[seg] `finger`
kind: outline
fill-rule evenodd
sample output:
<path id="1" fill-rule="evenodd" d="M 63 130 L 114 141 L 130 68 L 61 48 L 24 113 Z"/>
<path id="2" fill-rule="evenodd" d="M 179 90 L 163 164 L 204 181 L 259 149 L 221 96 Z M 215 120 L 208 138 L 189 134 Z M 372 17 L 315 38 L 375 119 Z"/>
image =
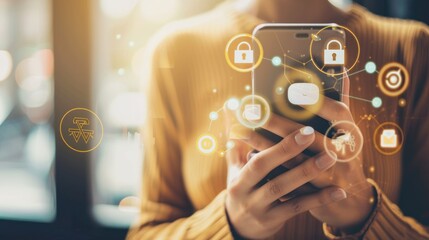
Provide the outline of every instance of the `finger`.
<path id="1" fill-rule="evenodd" d="M 227 136 L 228 136 L 231 130 L 231 127 L 235 125 L 237 122 L 237 120 L 233 111 L 229 110 L 226 106 L 226 103 L 223 107 L 224 119 L 224 121 L 226 128 L 225 128 Z"/>
<path id="2" fill-rule="evenodd" d="M 262 151 L 271 147 L 275 145 L 276 144 L 272 141 L 264 137 L 258 133 L 253 130 L 244 127 L 239 124 L 235 124 L 235 125 L 231 127 L 231 130 L 229 136 L 230 139 L 239 140 L 243 141 L 247 144 L 252 148 L 257 150 L 258 151 Z"/>
<path id="3" fill-rule="evenodd" d="M 337 121 L 344 120 L 353 122 L 353 118 L 348 107 L 345 103 L 337 101 L 325 96 L 321 96 L 323 103 L 320 109 L 318 110 L 313 109 L 308 106 L 300 106 L 311 112 L 329 121 Z"/>
<path id="4" fill-rule="evenodd" d="M 288 135 L 297 129 L 300 128 L 304 127 L 304 125 L 300 124 L 281 116 L 274 114 L 272 114 L 269 120 L 266 125 L 263 126 L 263 128 L 268 130 L 282 137 L 284 137 Z M 309 149 L 314 152 L 319 152 L 323 150 L 324 149 L 323 144 L 324 133 L 315 132 L 315 141 L 310 145 Z"/>
<path id="5" fill-rule="evenodd" d="M 275 142 L 271 141 L 260 134 L 251 129 L 244 127 L 237 123 L 232 126 L 229 136 L 232 139 L 242 140 L 258 151 L 262 151 L 271 147 L 275 145 Z M 304 127 L 302 124 L 297 123 L 275 114 L 272 114 L 272 116 L 267 124 L 264 128 L 282 137 L 284 137 L 288 135 L 297 129 Z M 309 149 L 314 152 L 319 152 L 324 149 L 323 144 L 323 139 L 324 135 L 318 132 L 315 132 L 315 136 L 316 140 L 310 145 Z"/>
<path id="6" fill-rule="evenodd" d="M 323 189 L 316 193 L 311 194 L 295 198 L 291 200 L 276 206 L 269 210 L 267 218 L 270 219 L 275 219 L 280 222 L 284 222 L 289 219 L 299 214 L 310 210 L 316 208 L 323 206 L 346 199 L 347 195 L 343 189 L 336 187 L 329 187 Z"/>
<path id="7" fill-rule="evenodd" d="M 263 128 L 276 134 L 282 137 L 286 136 L 293 132 L 297 129 L 304 127 L 304 125 L 298 123 L 276 114 L 272 113 L 269 119 L 265 125 L 264 124 Z"/>
<path id="8" fill-rule="evenodd" d="M 323 172 L 331 167 L 336 163 L 336 159 L 332 158 L 330 155 L 325 152 L 315 157 L 310 158 L 301 164 L 290 170 L 273 179 L 255 191 L 252 197 L 262 202 L 266 203 L 266 207 L 270 205 L 275 201 L 276 201 L 283 196 L 289 193 L 308 182 L 316 178 Z M 333 152 L 333 156 L 335 156 Z"/>
<path id="9" fill-rule="evenodd" d="M 350 80 L 346 71 L 346 68 L 344 72 L 342 82 L 343 80 L 343 91 L 341 100 L 349 107 L 350 107 L 350 100 L 349 96 L 350 92 Z"/>
<path id="10" fill-rule="evenodd" d="M 237 167 L 241 169 L 247 162 L 247 153 L 251 150 L 249 146 L 245 143 L 241 141 L 235 140 L 228 140 L 231 141 L 233 146 L 225 151 L 228 166 L 233 166 Z"/>
<path id="11" fill-rule="evenodd" d="M 239 180 L 240 184 L 243 184 L 243 189 L 248 189 L 249 191 L 255 187 L 257 183 L 261 181 L 269 172 L 286 161 L 298 155 L 314 141 L 314 129 L 310 127 L 304 127 L 303 129 L 297 130 L 283 139 L 283 140 L 272 147 L 258 153 L 252 158 L 248 162 L 243 168 Z"/>

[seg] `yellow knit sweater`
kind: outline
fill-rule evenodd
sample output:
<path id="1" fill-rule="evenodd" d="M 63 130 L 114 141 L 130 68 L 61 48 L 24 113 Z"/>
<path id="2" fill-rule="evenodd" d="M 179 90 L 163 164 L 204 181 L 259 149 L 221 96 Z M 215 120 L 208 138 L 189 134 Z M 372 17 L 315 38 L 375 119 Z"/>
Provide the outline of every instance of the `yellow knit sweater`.
<path id="1" fill-rule="evenodd" d="M 251 84 L 250 74 L 236 72 L 227 65 L 224 56 L 224 49 L 229 39 L 239 33 L 251 33 L 254 27 L 263 21 L 235 10 L 228 2 L 203 15 L 169 25 L 154 40 L 155 45 L 147 66 L 148 77 L 145 81 L 145 89 L 149 97 L 149 116 L 144 131 L 145 152 L 141 214 L 138 222 L 130 231 L 128 239 L 232 239 L 224 207 L 227 167 L 225 158 L 219 154 L 205 155 L 198 151 L 196 141 L 203 134 L 210 133 L 218 139 L 219 151 L 224 150 L 226 140 L 222 116 L 210 125 L 209 112 L 219 110 L 228 98 L 234 96 L 240 98 L 250 93 L 245 90 L 245 85 Z M 351 76 L 351 95 L 367 99 L 379 96 L 384 100 L 382 109 L 374 109 L 368 102 L 351 100 L 351 110 L 358 125 L 362 131 L 366 142 L 363 151 L 365 173 L 379 192 L 375 210 L 362 231 L 353 236 L 336 236 L 308 213 L 299 215 L 285 223 L 282 230 L 274 234 L 273 239 L 317 239 L 343 237 L 371 239 L 420 239 L 429 238 L 423 224 L 429 225 L 429 126 L 428 122 L 429 110 L 429 31 L 427 26 L 416 22 L 383 18 L 372 14 L 355 4 L 342 24 L 353 30 L 361 42 L 361 57 L 355 71 L 363 69 L 366 62 L 370 60 L 377 63 L 378 68 L 389 62 L 396 61 L 404 64 L 411 74 L 410 88 L 400 97 L 406 100 L 406 107 L 398 107 L 398 98 L 385 97 L 376 84 L 376 75 L 370 75 L 362 72 Z M 393 156 L 386 156 L 377 152 L 372 143 L 372 134 L 379 123 L 387 121 L 398 122 L 405 134 L 405 144 L 401 152 Z M 364 118 L 367 113 L 375 116 Z"/>

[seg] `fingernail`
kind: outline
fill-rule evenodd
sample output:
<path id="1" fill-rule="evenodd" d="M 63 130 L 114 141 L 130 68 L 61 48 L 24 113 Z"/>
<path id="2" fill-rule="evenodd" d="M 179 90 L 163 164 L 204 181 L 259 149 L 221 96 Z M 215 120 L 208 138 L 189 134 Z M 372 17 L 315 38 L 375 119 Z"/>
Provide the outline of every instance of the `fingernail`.
<path id="1" fill-rule="evenodd" d="M 299 133 L 295 136 L 295 140 L 298 145 L 303 145 L 307 143 L 311 140 L 311 136 L 314 134 L 314 130 L 312 127 L 308 126 L 301 128 Z"/>
<path id="2" fill-rule="evenodd" d="M 330 152 L 330 154 L 327 153 L 320 157 L 316 160 L 316 166 L 321 170 L 322 170 L 326 169 L 335 164 L 336 160 L 336 154 L 332 152 Z M 330 155 L 331 153 L 332 155 L 332 156 Z"/>
<path id="3" fill-rule="evenodd" d="M 343 199 L 347 198 L 347 196 L 346 192 L 342 189 L 337 189 L 330 193 L 331 198 L 335 201 L 343 200 Z"/>

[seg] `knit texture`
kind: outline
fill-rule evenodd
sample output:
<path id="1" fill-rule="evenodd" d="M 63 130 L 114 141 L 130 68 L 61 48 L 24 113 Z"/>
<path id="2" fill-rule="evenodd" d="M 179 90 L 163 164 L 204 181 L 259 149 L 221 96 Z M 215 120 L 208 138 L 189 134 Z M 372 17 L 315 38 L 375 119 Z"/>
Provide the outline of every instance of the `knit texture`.
<path id="1" fill-rule="evenodd" d="M 210 112 L 219 110 L 230 96 L 240 98 L 250 93 L 245 90 L 245 85 L 251 85 L 251 75 L 247 73 L 238 73 L 227 65 L 224 54 L 226 43 L 235 35 L 241 33 L 251 33 L 254 27 L 263 21 L 250 15 L 234 10 L 229 2 L 205 14 L 168 25 L 153 39 L 153 50 L 148 56 L 144 90 L 148 96 L 149 116 L 143 129 L 145 149 L 141 213 L 138 221 L 128 235 L 128 239 L 232 239 L 224 207 L 227 172 L 226 159 L 218 153 L 225 149 L 226 136 L 223 115 L 211 123 L 208 117 Z M 377 74 L 372 75 L 362 72 L 351 75 L 351 95 L 368 100 L 378 95 L 383 101 L 383 108 L 375 109 L 368 102 L 351 99 L 351 110 L 357 124 L 362 131 L 365 141 L 363 152 L 364 170 L 368 178 L 372 179 L 378 193 L 377 205 L 374 213 L 359 236 L 351 236 L 351 238 L 382 239 L 410 239 L 429 238 L 421 224 L 429 225 L 429 124 L 427 124 L 429 95 L 429 31 L 427 26 L 418 22 L 385 18 L 374 15 L 358 5 L 354 5 L 343 23 L 357 35 L 361 46 L 360 60 L 352 73 L 364 69 L 366 61 L 374 61 L 379 71 L 384 64 L 391 62 L 401 62 L 411 74 L 410 86 L 403 96 L 394 98 L 385 96 L 376 84 Z M 274 234 L 273 239 L 304 239 L 347 238 L 347 236 L 336 236 L 308 213 L 303 213 L 286 222 L 282 230 Z M 405 133 L 405 143 L 401 152 L 392 156 L 381 155 L 373 146 L 372 135 L 378 125 L 386 121 L 399 123 Z M 207 156 L 198 151 L 197 138 L 208 133 L 218 138 L 218 148 L 216 153 Z M 398 105 L 399 98 L 404 98 L 407 105 L 403 108 Z M 370 114 L 374 115 L 370 121 L 363 116 Z"/>

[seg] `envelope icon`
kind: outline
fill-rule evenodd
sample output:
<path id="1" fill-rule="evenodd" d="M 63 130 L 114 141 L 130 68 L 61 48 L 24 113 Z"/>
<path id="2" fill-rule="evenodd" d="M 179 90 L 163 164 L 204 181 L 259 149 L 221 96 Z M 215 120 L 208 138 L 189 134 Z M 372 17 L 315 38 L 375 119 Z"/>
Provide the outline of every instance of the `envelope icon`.
<path id="1" fill-rule="evenodd" d="M 319 99 L 319 89 L 317 85 L 310 83 L 294 83 L 289 87 L 288 92 L 288 98 L 289 102 L 295 105 L 312 105 L 317 103 Z"/>
<path id="2" fill-rule="evenodd" d="M 398 137 L 395 131 L 395 129 L 384 129 L 381 135 L 380 144 L 381 147 L 384 148 L 397 148 L 398 144 Z"/>
<path id="3" fill-rule="evenodd" d="M 243 113 L 245 119 L 246 119 L 249 121 L 256 121 L 261 120 L 262 116 L 261 109 L 261 105 L 259 104 L 247 104 L 246 106 L 245 104 L 245 109 Z"/>

